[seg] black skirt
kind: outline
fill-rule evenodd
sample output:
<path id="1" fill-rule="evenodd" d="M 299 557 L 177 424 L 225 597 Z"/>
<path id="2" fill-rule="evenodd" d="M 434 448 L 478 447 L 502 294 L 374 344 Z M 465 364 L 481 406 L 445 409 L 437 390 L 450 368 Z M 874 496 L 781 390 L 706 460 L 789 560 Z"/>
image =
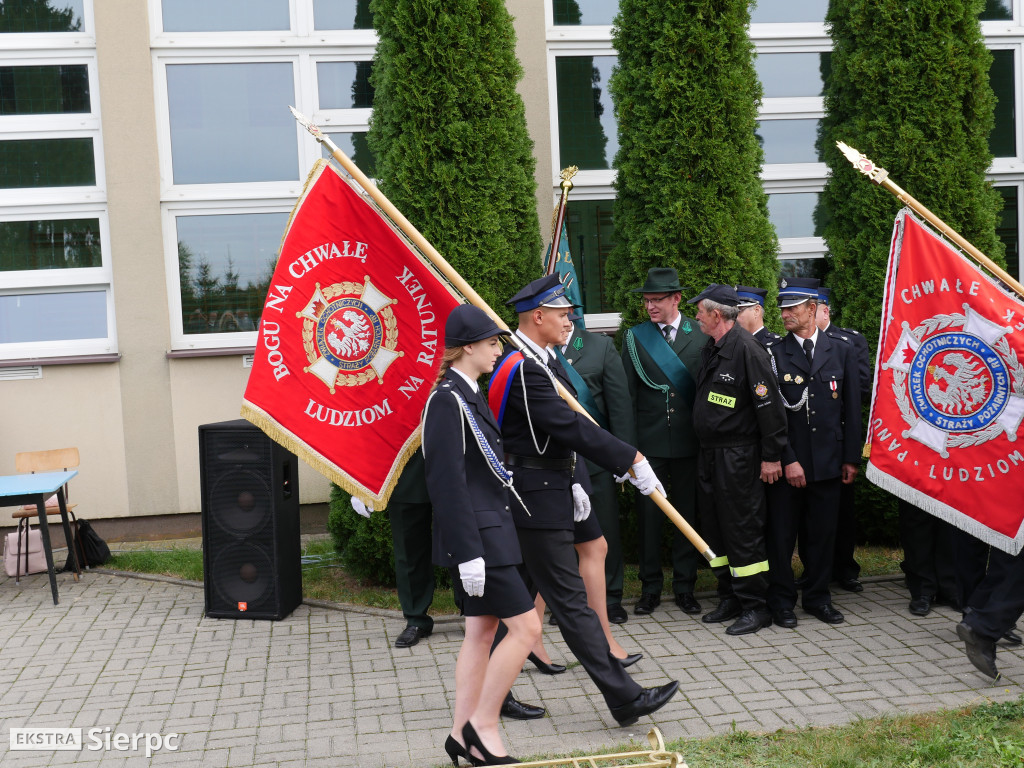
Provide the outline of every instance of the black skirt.
<path id="1" fill-rule="evenodd" d="M 485 566 L 484 594 L 480 597 L 469 596 L 463 588 L 458 566 L 450 569 L 453 586 L 454 600 L 463 616 L 496 616 L 502 619 L 514 617 L 533 609 L 534 603 L 520 573 L 518 565 L 495 566 Z"/>

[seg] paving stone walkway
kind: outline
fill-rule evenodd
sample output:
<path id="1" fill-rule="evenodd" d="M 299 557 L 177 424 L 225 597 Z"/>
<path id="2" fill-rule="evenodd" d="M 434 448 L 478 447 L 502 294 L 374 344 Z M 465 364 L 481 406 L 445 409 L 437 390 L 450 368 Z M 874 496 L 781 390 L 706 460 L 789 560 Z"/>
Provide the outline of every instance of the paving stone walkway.
<path id="1" fill-rule="evenodd" d="M 0 765 L 10 768 L 58 765 L 101 766 L 239 766 L 322 767 L 439 766 L 447 762 L 441 746 L 450 726 L 453 668 L 463 633 L 460 620 L 440 621 L 433 635 L 409 650 L 392 647 L 405 622 L 396 612 L 305 604 L 282 622 L 219 620 L 204 617 L 203 589 L 173 580 L 135 578 L 93 571 L 76 584 L 68 574 L 58 575 L 61 603 L 53 607 L 45 574 L 26 577 L 20 586 L 0 576 Z M 907 593 L 894 578 L 868 582 L 863 594 L 835 596 L 848 622 L 830 627 L 797 610 L 801 625 L 795 630 L 770 629 L 735 639 L 666 603 L 650 617 L 634 617 L 615 631 L 626 650 L 644 650 L 645 658 L 631 669 L 643 686 L 679 679 L 682 690 L 665 709 L 629 728 L 618 727 L 580 665 L 555 678 L 528 670 L 518 677 L 514 691 L 520 699 L 548 707 L 548 717 L 534 722 L 504 721 L 508 749 L 518 756 L 602 751 L 630 743 L 643 744 L 650 724 L 658 725 L 667 740 L 741 730 L 761 731 L 848 722 L 861 717 L 955 707 L 977 702 L 1015 699 L 1024 693 L 1024 651 L 1000 647 L 998 660 L 1005 677 L 995 685 L 973 670 L 953 632 L 958 616 L 944 607 L 921 619 L 907 613 Z M 83 748 L 76 751 L 9 751 L 9 729 L 25 727 L 83 728 Z M 181 735 L 148 758 L 144 741 L 115 750 L 118 734 Z M 572 659 L 554 628 L 545 626 L 548 647 L 555 659 Z"/>

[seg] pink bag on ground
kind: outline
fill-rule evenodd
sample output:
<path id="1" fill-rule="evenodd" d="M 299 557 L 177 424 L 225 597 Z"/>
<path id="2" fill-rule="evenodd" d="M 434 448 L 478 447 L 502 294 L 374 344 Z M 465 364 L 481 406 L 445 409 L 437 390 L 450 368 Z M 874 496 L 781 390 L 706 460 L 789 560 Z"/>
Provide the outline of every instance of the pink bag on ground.
<path id="1" fill-rule="evenodd" d="M 7 576 L 14 577 L 19 573 L 23 575 L 38 573 L 47 571 L 45 555 L 43 550 L 41 534 L 38 529 L 29 527 L 21 536 L 21 551 L 18 553 L 18 532 L 11 532 L 6 535 L 3 557 L 4 567 Z"/>

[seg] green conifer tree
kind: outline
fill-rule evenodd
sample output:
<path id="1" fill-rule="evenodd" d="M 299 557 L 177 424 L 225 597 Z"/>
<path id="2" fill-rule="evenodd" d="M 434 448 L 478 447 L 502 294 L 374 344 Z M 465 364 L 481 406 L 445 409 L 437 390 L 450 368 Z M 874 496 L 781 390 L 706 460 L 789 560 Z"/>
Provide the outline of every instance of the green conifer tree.
<path id="1" fill-rule="evenodd" d="M 894 218 L 902 205 L 892 194 L 877 188 L 845 159 L 834 143 L 843 140 L 889 171 L 892 179 L 997 263 L 1004 264 L 1004 249 L 994 230 L 1002 199 L 984 177 L 992 159 L 987 140 L 993 125 L 995 99 L 988 80 L 992 56 L 985 47 L 978 18 L 984 0 L 832 0 L 827 18 L 834 43 L 819 148 L 831 172 L 817 212 L 824 225 L 837 323 L 863 331 L 873 351 L 878 339 L 884 279 Z"/>
<path id="2" fill-rule="evenodd" d="M 610 83 L 619 129 L 614 217 L 616 244 L 607 264 L 614 295 L 628 325 L 647 318 L 638 302 L 629 299 L 629 291 L 642 283 L 649 267 L 672 266 L 679 270 L 681 283 L 696 292 L 711 282 L 759 285 L 774 293 L 777 279 L 777 240 L 767 215 L 767 199 L 759 178 L 763 154 L 755 135 L 756 119 L 762 91 L 753 67 L 753 48 L 746 31 L 749 15 L 747 0 L 622 0 L 613 33 L 619 63 Z"/>
<path id="3" fill-rule="evenodd" d="M 501 0 L 375 0 L 370 4 L 379 38 L 371 81 L 375 88 L 374 109 L 368 137 L 382 191 L 500 315 L 513 318 L 504 302 L 523 284 L 540 274 L 541 241 L 535 196 L 535 164 L 522 101 L 515 87 L 523 72 L 515 56 L 515 36 L 511 18 Z"/>
<path id="4" fill-rule="evenodd" d="M 978 18 L 984 0 L 831 0 L 827 21 L 833 41 L 830 76 L 826 80 L 825 115 L 818 147 L 831 172 L 817 211 L 827 244 L 835 323 L 864 332 L 874 354 L 879 332 L 883 289 L 894 217 L 903 205 L 887 191 L 878 188 L 849 163 L 834 144 L 841 139 L 888 170 L 893 180 L 995 261 L 1004 264 L 1004 248 L 994 232 L 1001 198 L 984 177 L 992 158 L 987 139 L 993 125 L 994 97 L 989 82 L 991 55 L 984 46 Z M 896 541 L 896 499 L 862 479 L 858 480 L 857 495 L 861 536 L 873 541 Z"/>
<path id="5" fill-rule="evenodd" d="M 524 105 L 515 87 L 523 72 L 515 56 L 515 36 L 511 18 L 501 0 L 372 0 L 370 5 L 379 39 L 370 80 L 373 90 L 373 111 L 367 141 L 375 157 L 375 171 L 381 190 L 494 310 L 511 322 L 515 314 L 504 302 L 541 270 L 541 236 L 536 209 L 533 146 L 527 131 Z M 391 580 L 394 564 L 388 516 L 378 512 L 368 521 L 352 513 L 347 495 L 333 489 L 329 527 L 349 568 L 360 577 Z"/>

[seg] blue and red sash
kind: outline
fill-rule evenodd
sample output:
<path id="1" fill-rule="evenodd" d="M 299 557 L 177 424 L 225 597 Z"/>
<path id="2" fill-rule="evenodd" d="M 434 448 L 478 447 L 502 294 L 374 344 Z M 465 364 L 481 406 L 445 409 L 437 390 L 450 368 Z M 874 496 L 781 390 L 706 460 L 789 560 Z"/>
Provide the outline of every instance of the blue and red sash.
<path id="1" fill-rule="evenodd" d="M 506 405 L 514 376 L 524 360 L 524 355 L 518 351 L 513 351 L 503 359 L 493 373 L 489 381 L 488 398 L 488 404 L 499 426 L 501 428 Z"/>

